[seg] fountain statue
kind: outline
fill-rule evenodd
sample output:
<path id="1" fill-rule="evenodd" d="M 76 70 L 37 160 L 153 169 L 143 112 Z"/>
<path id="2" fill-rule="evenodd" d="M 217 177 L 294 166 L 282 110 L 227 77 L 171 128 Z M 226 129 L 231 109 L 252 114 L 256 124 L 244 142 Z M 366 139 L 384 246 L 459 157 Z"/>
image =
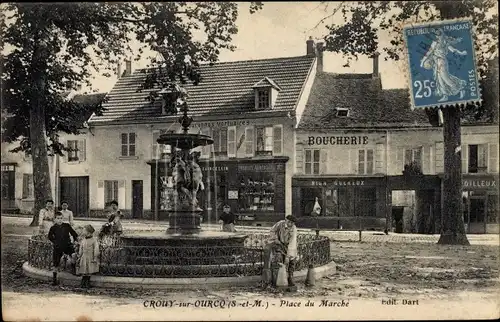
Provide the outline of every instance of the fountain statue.
<path id="1" fill-rule="evenodd" d="M 198 165 L 200 153 L 191 150 L 199 146 L 203 146 L 213 144 L 213 140 L 208 135 L 189 133 L 189 127 L 193 121 L 192 117 L 188 116 L 188 107 L 186 102 L 181 102 L 180 107 L 181 115 L 178 120 L 182 127 L 182 133 L 167 133 L 160 136 L 157 141 L 159 144 L 170 145 L 172 148 L 172 153 L 170 165 L 172 172 L 174 191 L 173 201 L 167 210 L 169 214 L 169 228 L 168 233 L 174 233 L 191 234 L 199 232 L 201 221 L 201 214 L 203 210 L 199 205 L 197 195 L 199 190 L 204 190 L 202 168 Z"/>

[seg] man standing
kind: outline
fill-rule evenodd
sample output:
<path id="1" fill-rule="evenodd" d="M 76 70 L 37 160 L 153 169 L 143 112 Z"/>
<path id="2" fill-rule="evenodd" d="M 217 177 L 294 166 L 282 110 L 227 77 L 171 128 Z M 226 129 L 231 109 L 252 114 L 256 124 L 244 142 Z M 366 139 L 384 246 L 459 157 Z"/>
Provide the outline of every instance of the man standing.
<path id="1" fill-rule="evenodd" d="M 295 266 L 295 262 L 297 258 L 297 237 L 296 218 L 292 215 L 288 215 L 285 219 L 278 222 L 271 228 L 271 238 L 265 247 L 264 254 L 264 272 L 270 272 L 272 258 L 277 257 L 278 261 L 282 263 L 287 267 L 288 277 L 288 285 L 291 287 L 295 286 L 293 281 L 293 277 Z M 270 282 L 269 273 L 268 276 L 264 276 L 264 281 L 267 285 Z"/>
<path id="2" fill-rule="evenodd" d="M 41 209 L 39 213 L 38 224 L 39 229 L 38 232 L 39 234 L 46 235 L 53 224 L 54 220 L 54 203 L 52 199 L 47 199 L 46 202 L 45 208 Z"/>

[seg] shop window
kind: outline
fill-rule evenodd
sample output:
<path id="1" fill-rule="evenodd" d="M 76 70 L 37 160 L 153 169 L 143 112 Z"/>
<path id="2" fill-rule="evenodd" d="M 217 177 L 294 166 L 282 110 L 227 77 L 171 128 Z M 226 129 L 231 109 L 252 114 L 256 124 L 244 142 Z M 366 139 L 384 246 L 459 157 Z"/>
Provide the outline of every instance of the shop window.
<path id="1" fill-rule="evenodd" d="M 321 210 L 321 215 L 324 214 L 323 204 L 322 199 L 322 189 L 320 188 L 302 188 L 301 191 L 301 203 L 302 215 L 306 216 L 310 216 L 313 211 L 316 198 L 318 198 L 318 202 L 320 205 L 322 209 Z"/>
<path id="2" fill-rule="evenodd" d="M 214 151 L 214 155 L 227 155 L 227 136 L 228 136 L 226 127 L 222 129 L 214 129 L 213 132 L 212 137 L 214 141 L 213 146 Z"/>
<path id="3" fill-rule="evenodd" d="M 468 161 L 468 169 L 467 169 L 469 173 L 479 173 L 487 171 L 487 152 L 488 144 L 481 144 L 479 145 L 469 145 Z"/>
<path id="4" fill-rule="evenodd" d="M 368 149 L 364 150 L 364 149 L 358 151 L 358 174 L 373 174 L 374 168 L 374 154 L 372 149 Z"/>
<path id="5" fill-rule="evenodd" d="M 498 224 L 499 222 L 499 216 L 498 199 L 496 195 L 490 195 L 488 196 L 487 207 L 487 223 L 490 224 Z"/>
<path id="6" fill-rule="evenodd" d="M 274 211 L 275 200 L 274 196 L 275 192 L 275 180 L 274 175 L 267 173 L 257 173 L 247 176 L 242 176 L 239 178 L 240 186 L 238 193 L 238 211 Z"/>
<path id="7" fill-rule="evenodd" d="M 422 147 L 418 147 L 418 148 L 409 149 L 405 149 L 405 154 L 404 165 L 407 166 L 414 166 L 421 171 L 422 171 Z"/>
<path id="8" fill-rule="evenodd" d="M 34 189 L 33 178 L 33 174 L 23 174 L 23 187 L 22 198 L 25 199 L 33 199 L 34 197 Z"/>
<path id="9" fill-rule="evenodd" d="M 355 200 L 354 204 L 355 210 L 355 215 L 362 217 L 376 217 L 376 188 L 360 188 L 355 188 Z"/>
<path id="10" fill-rule="evenodd" d="M 167 133 L 172 133 L 175 131 L 158 130 L 160 131 L 153 131 L 153 144 L 152 155 L 152 159 L 161 159 L 167 156 L 171 153 L 171 147 L 170 145 L 160 144 L 156 141 L 159 139 L 160 135 Z"/>
<path id="11" fill-rule="evenodd" d="M 323 213 L 326 216 L 343 217 L 350 216 L 350 207 L 351 199 L 349 198 L 349 194 L 347 188 L 336 188 L 334 189 L 327 189 L 325 192 L 325 208 Z"/>
<path id="12" fill-rule="evenodd" d="M 272 155 L 273 149 L 273 127 L 257 127 L 255 128 L 256 138 L 256 155 Z"/>
<path id="13" fill-rule="evenodd" d="M 306 149 L 304 150 L 305 154 L 305 159 L 304 166 L 305 166 L 304 170 L 305 174 L 319 174 L 320 164 L 320 150 L 318 149 Z"/>
<path id="14" fill-rule="evenodd" d="M 121 156 L 125 157 L 134 156 L 135 156 L 136 148 L 136 137 L 135 133 L 122 133 L 121 136 Z"/>
<path id="15" fill-rule="evenodd" d="M 116 180 L 110 181 L 112 180 L 105 180 L 104 183 L 104 202 L 107 203 L 114 200 L 118 200 L 118 181 Z"/>

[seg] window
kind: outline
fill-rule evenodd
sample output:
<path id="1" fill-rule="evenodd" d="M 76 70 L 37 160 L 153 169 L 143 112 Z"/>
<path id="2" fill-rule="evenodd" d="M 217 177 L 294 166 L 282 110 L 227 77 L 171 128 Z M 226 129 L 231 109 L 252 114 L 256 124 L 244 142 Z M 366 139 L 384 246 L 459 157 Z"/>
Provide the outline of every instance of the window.
<path id="1" fill-rule="evenodd" d="M 487 172 L 487 152 L 488 144 L 481 144 L 479 145 L 469 145 L 468 162 L 468 172 L 472 173 Z"/>
<path id="2" fill-rule="evenodd" d="M 31 174 L 23 174 L 23 189 L 22 198 L 25 199 L 30 199 L 34 198 L 34 192 L 33 175 Z"/>
<path id="3" fill-rule="evenodd" d="M 240 187 L 238 191 L 238 211 L 275 211 L 275 188 L 277 179 L 274 173 L 258 172 L 256 173 L 246 173 L 245 175 L 241 175 L 239 179 L 240 183 Z"/>
<path id="4" fill-rule="evenodd" d="M 256 154 L 261 155 L 272 155 L 273 147 L 273 127 L 256 127 Z"/>
<path id="5" fill-rule="evenodd" d="M 135 133 L 122 133 L 121 136 L 121 156 L 127 157 L 128 156 L 135 156 L 136 148 L 136 138 Z"/>
<path id="6" fill-rule="evenodd" d="M 413 164 L 416 166 L 422 171 L 422 147 L 417 147 L 419 148 L 407 149 L 405 150 L 405 154 L 404 165 L 409 165 Z"/>
<path id="7" fill-rule="evenodd" d="M 163 158 L 167 155 L 171 153 L 171 145 L 159 144 L 157 141 L 160 136 L 161 135 L 167 133 L 167 131 L 165 130 L 161 130 L 159 131 L 153 131 L 153 142 L 152 159 L 161 159 Z M 168 133 L 172 133 L 175 131 L 168 131 Z"/>
<path id="8" fill-rule="evenodd" d="M 369 149 L 365 150 L 359 150 L 358 153 L 358 174 L 373 174 L 374 167 L 374 163 L 373 156 L 374 154 L 372 149 Z"/>
<path id="9" fill-rule="evenodd" d="M 339 188 L 329 189 L 325 190 L 325 208 L 323 213 L 327 216 L 343 217 L 350 216 L 351 194 L 348 193 L 348 189 L 344 187 Z"/>
<path id="10" fill-rule="evenodd" d="M 216 155 L 227 155 L 228 146 L 227 139 L 228 135 L 226 127 L 222 129 L 214 129 L 213 132 L 213 136 L 212 136 L 214 141 L 213 146 L 215 156 Z"/>
<path id="11" fill-rule="evenodd" d="M 258 89 L 257 92 L 258 99 L 257 102 L 257 108 L 260 109 L 268 109 L 270 106 L 270 88 L 267 88 L 263 89 Z"/>
<path id="12" fill-rule="evenodd" d="M 114 200 L 118 201 L 118 181 L 116 180 L 112 181 L 106 180 L 104 182 L 104 202 L 107 203 Z"/>
<path id="13" fill-rule="evenodd" d="M 364 188 L 360 187 L 355 189 L 355 201 L 354 205 L 355 211 L 355 215 L 361 217 L 376 217 L 376 188 Z"/>
<path id="14" fill-rule="evenodd" d="M 67 143 L 68 150 L 67 153 L 67 161 L 70 162 L 84 161 L 85 159 L 85 140 L 68 140 Z"/>
<path id="15" fill-rule="evenodd" d="M 346 108 L 337 108 L 337 117 L 347 117 L 349 114 L 349 110 Z"/>
<path id="16" fill-rule="evenodd" d="M 305 152 L 305 174 L 319 174 L 320 156 L 320 150 L 318 149 L 306 149 Z"/>

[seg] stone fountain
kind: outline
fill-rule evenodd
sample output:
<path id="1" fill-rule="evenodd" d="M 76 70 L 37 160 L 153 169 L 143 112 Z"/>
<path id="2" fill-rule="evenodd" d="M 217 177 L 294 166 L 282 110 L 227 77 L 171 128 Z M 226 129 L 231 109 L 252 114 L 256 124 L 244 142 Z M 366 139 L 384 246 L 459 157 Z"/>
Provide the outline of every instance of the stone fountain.
<path id="1" fill-rule="evenodd" d="M 182 128 L 182 132 L 162 134 L 157 140 L 158 144 L 170 145 L 172 153 L 169 165 L 173 179 L 173 201 L 167 210 L 169 217 L 169 227 L 167 232 L 137 232 L 125 233 L 122 238 L 125 247 L 129 246 L 152 247 L 177 247 L 182 248 L 187 247 L 202 257 L 213 255 L 213 250 L 219 246 L 234 247 L 235 251 L 244 249 L 244 241 L 247 236 L 243 234 L 214 231 L 204 231 L 200 228 L 203 209 L 199 205 L 197 195 L 204 191 L 203 178 L 201 168 L 198 164 L 198 152 L 191 152 L 194 148 L 213 144 L 213 139 L 206 135 L 189 133 L 189 127 L 193 121 L 192 117 L 188 116 L 188 107 L 185 102 L 179 107 L 182 114 L 178 120 Z M 146 262 L 170 262 L 164 254 L 161 259 L 147 259 Z M 174 261 L 179 262 L 179 257 L 176 253 Z M 225 256 L 234 256 L 239 254 L 227 254 L 227 247 Z M 137 258 L 128 258 L 137 262 Z"/>

